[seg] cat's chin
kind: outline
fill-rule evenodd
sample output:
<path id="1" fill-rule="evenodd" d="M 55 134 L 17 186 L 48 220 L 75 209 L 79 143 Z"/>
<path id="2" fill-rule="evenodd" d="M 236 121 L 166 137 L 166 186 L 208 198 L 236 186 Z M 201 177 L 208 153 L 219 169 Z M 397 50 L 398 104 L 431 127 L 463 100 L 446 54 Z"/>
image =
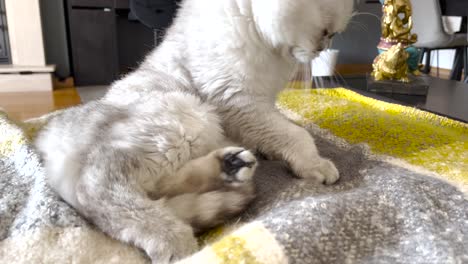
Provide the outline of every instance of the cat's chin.
<path id="1" fill-rule="evenodd" d="M 309 63 L 315 58 L 318 56 L 318 52 L 311 52 L 301 48 L 296 47 L 291 49 L 291 54 L 295 60 L 299 62 L 300 63 L 305 64 Z"/>

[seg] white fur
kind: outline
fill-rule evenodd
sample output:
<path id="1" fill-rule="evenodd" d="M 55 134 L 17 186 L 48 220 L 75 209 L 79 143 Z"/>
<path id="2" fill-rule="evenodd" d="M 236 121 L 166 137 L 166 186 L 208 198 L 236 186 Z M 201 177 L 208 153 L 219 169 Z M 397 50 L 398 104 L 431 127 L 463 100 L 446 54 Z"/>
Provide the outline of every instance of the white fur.
<path id="1" fill-rule="evenodd" d="M 237 141 L 246 148 L 259 150 L 269 156 L 287 161 L 297 176 L 329 184 L 338 180 L 339 174 L 332 162 L 320 156 L 312 138 L 305 129 L 289 122 L 275 107 L 276 96 L 285 86 L 296 63 L 309 61 L 328 45 L 330 34 L 343 30 L 352 14 L 353 0 L 184 0 L 174 24 L 168 31 L 163 43 L 149 55 L 139 69 L 113 84 L 112 88 L 101 101 L 68 111 L 56 119 L 58 130 L 52 123 L 39 139 L 38 147 L 53 164 L 47 166 L 50 184 L 73 206 L 80 202 L 83 210 L 100 227 L 113 236 L 141 247 L 156 261 L 168 262 L 171 257 L 178 258 L 195 250 L 195 240 L 188 225 L 176 217 L 191 217 L 184 209 L 188 204 L 200 201 L 197 207 L 208 211 L 210 201 L 224 198 L 223 208 L 209 208 L 220 212 L 224 210 L 238 212 L 248 199 L 242 200 L 244 194 L 237 192 L 210 192 L 191 198 L 194 194 L 175 197 L 173 201 L 152 201 L 141 195 L 141 190 L 148 192 L 166 185 L 160 183 L 173 175 L 183 178 L 192 175 L 203 175 L 207 168 L 219 176 L 219 159 L 209 153 Z M 105 165 L 121 162 L 134 169 L 133 163 L 121 159 L 134 157 L 144 166 L 126 182 L 130 185 L 136 180 L 136 186 L 116 185 L 110 181 L 113 177 L 97 177 L 103 171 L 114 176 L 112 169 L 106 169 L 93 159 L 105 159 Z M 249 180 L 255 168 L 241 168 L 236 175 L 238 181 Z M 139 203 L 134 206 L 145 210 L 127 210 L 118 206 L 128 203 Z M 92 161 L 85 171 L 79 171 L 84 156 Z M 241 158 L 247 161 L 255 158 L 249 153 L 241 153 Z M 106 213 L 99 208 L 118 204 Z M 210 219 L 214 215 L 204 212 L 203 219 Z M 121 175 L 128 170 L 119 167 Z M 99 199 L 103 194 L 109 201 Z M 77 137 L 77 133 L 81 128 L 83 133 Z M 87 149 L 86 155 L 82 155 L 83 149 Z M 171 203 L 176 210 L 171 212 Z M 247 188 L 246 193 L 253 191 Z"/>
<path id="2" fill-rule="evenodd" d="M 271 156 L 286 160 L 298 176 L 316 179 L 321 182 L 332 183 L 338 179 L 338 172 L 332 163 L 324 160 L 318 154 L 313 140 L 305 130 L 290 123 L 273 107 L 277 93 L 285 87 L 294 65 L 298 61 L 307 61 L 316 56 L 319 50 L 327 45 L 328 39 L 322 34 L 326 29 L 330 34 L 344 30 L 352 14 L 353 0 L 347 0 L 189 0 L 184 2 L 173 27 L 170 28 L 164 42 L 146 60 L 138 70 L 114 84 L 104 100 L 116 104 L 126 104 L 145 96 L 153 89 L 162 89 L 158 77 L 162 72 L 175 78 L 183 91 L 194 93 L 215 107 L 222 120 L 223 127 L 230 138 L 238 141 L 250 148 L 256 148 Z"/>

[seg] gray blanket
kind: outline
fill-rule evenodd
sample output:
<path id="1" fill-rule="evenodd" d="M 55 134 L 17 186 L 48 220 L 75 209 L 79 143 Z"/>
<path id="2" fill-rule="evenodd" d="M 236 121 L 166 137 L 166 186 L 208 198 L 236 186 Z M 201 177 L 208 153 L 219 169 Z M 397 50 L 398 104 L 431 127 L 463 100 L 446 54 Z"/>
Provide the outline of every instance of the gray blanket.
<path id="1" fill-rule="evenodd" d="M 263 160 L 255 177 L 259 196 L 242 216 L 204 236 L 201 242 L 204 247 L 201 251 L 181 262 L 184 263 L 393 263 L 468 263 L 468 202 L 465 195 L 455 187 L 439 179 L 369 155 L 365 146 L 351 146 L 331 140 L 317 128 L 310 128 L 323 155 L 332 159 L 343 176 L 335 186 L 324 186 L 308 183 L 294 177 L 281 162 Z M 23 133 L 23 129 L 16 126 L 0 115 L 0 263 L 144 263 L 150 261 L 139 250 L 111 239 L 91 226 L 71 208 L 54 194 L 45 183 L 43 171 L 38 156 Z"/>

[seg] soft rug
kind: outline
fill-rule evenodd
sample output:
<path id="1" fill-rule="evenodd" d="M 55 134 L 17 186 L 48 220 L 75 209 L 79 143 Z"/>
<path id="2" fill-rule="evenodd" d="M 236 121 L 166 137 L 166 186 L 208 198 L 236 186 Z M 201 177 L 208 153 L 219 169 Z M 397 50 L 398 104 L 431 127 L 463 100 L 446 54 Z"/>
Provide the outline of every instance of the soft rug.
<path id="1" fill-rule="evenodd" d="M 364 97 L 344 89 L 318 89 L 314 90 L 286 90 L 278 99 L 278 106 L 288 117 L 306 127 L 314 137 L 321 153 L 335 162 L 343 178 L 334 186 L 315 185 L 293 177 L 281 162 L 262 161 L 256 176 L 258 197 L 249 209 L 240 217 L 206 234 L 199 239 L 204 249 L 179 263 L 258 263 L 263 264 L 286 263 L 468 263 L 468 202 L 465 192 L 468 180 L 468 125 L 410 108 L 385 103 Z M 145 263 L 149 261 L 139 250 L 109 238 L 91 226 L 47 187 L 39 158 L 30 143 L 36 132 L 51 116 L 16 124 L 0 113 L 0 263 Z"/>

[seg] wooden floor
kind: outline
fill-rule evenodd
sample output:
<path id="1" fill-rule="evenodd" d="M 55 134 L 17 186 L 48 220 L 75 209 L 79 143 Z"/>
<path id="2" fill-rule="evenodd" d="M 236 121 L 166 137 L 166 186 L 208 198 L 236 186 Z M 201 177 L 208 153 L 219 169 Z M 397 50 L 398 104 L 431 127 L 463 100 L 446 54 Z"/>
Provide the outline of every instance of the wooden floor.
<path id="1" fill-rule="evenodd" d="M 37 117 L 56 110 L 61 109 L 80 104 L 81 100 L 75 88 L 60 88 L 50 92 L 34 92 L 12 93 L 0 93 L 0 108 L 7 112 L 9 117 L 15 120 L 25 120 L 30 118 Z"/>
<path id="2" fill-rule="evenodd" d="M 57 88 L 52 92 L 38 92 L 16 93 L 0 93 L 0 108 L 6 111 L 11 118 L 17 120 L 25 120 L 30 118 L 37 117 L 56 110 L 61 109 L 80 104 L 81 100 L 77 91 L 75 88 L 71 88 L 73 81 L 65 84 L 63 88 Z M 340 73 L 343 75 L 349 74 L 349 69 L 353 69 L 353 74 L 360 73 L 362 74 L 370 71 L 372 65 L 353 65 L 353 67 L 349 67 L 346 65 L 342 65 L 338 67 Z M 447 70 L 440 70 L 440 78 L 447 79 L 449 71 Z M 436 75 L 437 71 L 432 69 L 431 75 Z"/>

